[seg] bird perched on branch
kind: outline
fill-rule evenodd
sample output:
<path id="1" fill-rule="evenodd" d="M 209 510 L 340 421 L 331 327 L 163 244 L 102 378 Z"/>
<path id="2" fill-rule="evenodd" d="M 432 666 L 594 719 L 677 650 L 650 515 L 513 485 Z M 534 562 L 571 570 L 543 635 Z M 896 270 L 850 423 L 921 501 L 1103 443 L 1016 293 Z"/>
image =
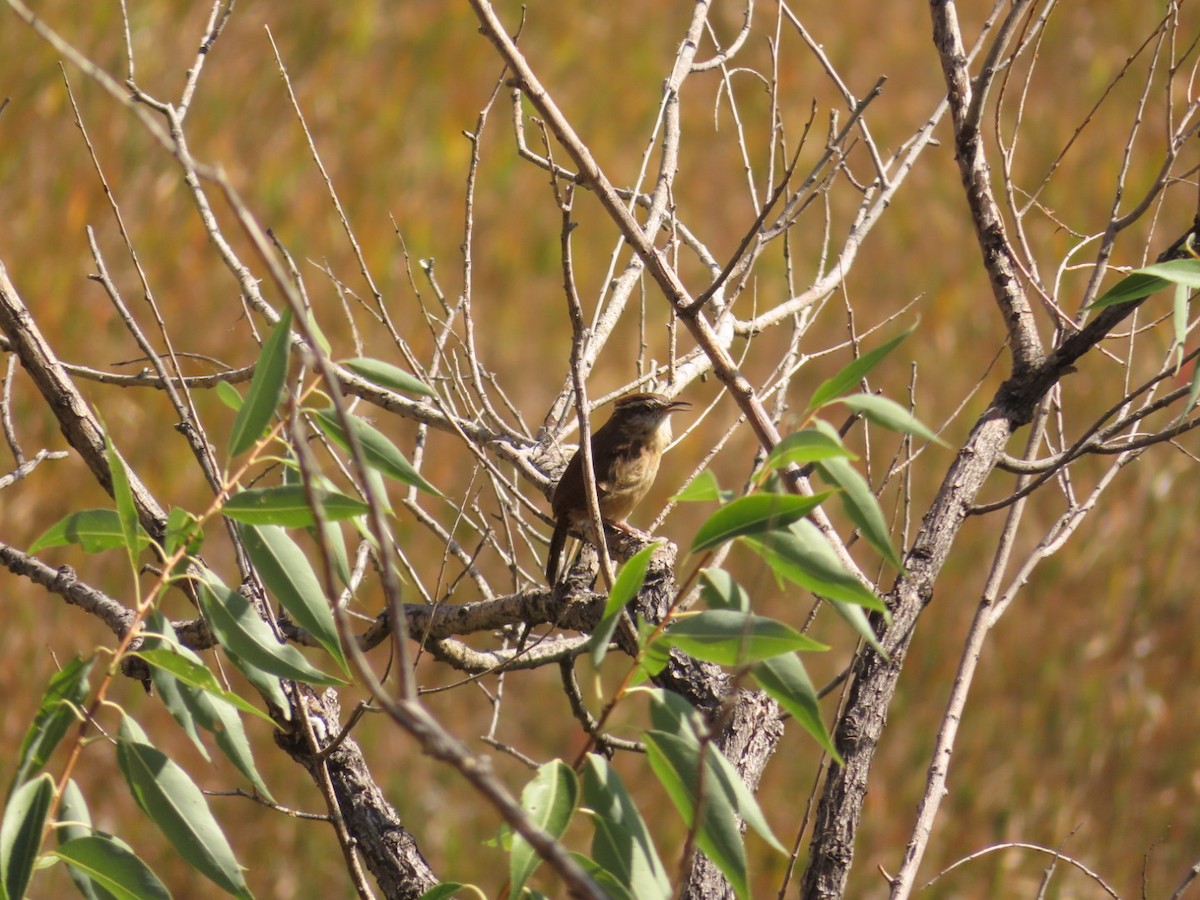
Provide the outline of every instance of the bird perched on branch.
<path id="1" fill-rule="evenodd" d="M 691 403 L 671 399 L 659 393 L 635 393 L 616 399 L 610 419 L 591 436 L 591 451 L 600 512 L 605 523 L 628 531 L 625 520 L 650 489 L 656 476 L 662 454 L 672 438 L 669 416 L 674 411 L 689 408 Z M 571 458 L 552 496 L 552 505 L 555 527 L 549 549 L 546 574 L 551 586 L 557 581 L 562 551 L 569 532 L 582 530 L 590 520 L 583 469 L 583 453 L 580 447 Z"/>

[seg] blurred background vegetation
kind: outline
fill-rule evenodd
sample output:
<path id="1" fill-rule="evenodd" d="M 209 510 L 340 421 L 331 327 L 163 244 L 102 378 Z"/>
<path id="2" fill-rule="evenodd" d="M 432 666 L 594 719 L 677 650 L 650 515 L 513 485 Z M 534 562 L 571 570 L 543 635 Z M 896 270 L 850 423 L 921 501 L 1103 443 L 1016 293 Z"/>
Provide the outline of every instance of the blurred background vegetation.
<path id="1" fill-rule="evenodd" d="M 1058 848 L 1094 868 L 1124 894 L 1168 891 L 1200 854 L 1200 692 L 1194 532 L 1185 513 L 1197 505 L 1193 435 L 1130 466 L 1066 549 L 1039 568 L 987 648 L 954 755 L 949 791 L 922 871 L 928 876 L 993 842 L 1025 841 Z M 313 5 L 261 0 L 240 4 L 210 56 L 186 125 L 194 156 L 225 167 L 255 212 L 303 267 L 336 354 L 353 353 L 326 267 L 360 296 L 367 292 L 296 121 L 271 51 L 270 28 L 326 165 L 393 316 L 419 351 L 429 347 L 412 283 L 429 299 L 430 288 L 413 261 L 434 260 L 437 280 L 450 299 L 460 292 L 467 138 L 501 71 L 467 4 L 359 0 Z M 135 304 L 138 287 L 73 117 L 57 55 L 6 10 L 0 18 L 0 156 L 0 259 L 63 360 L 112 368 L 139 355 L 96 283 L 84 228 L 92 225 L 115 278 Z M 875 383 L 903 402 L 915 359 L 917 413 L 940 426 L 977 381 L 984 385 L 944 432 L 951 445 L 961 439 L 1006 371 L 987 366 L 1004 339 L 970 229 L 951 144 L 929 151 L 811 331 L 811 353 L 845 341 L 850 304 L 863 329 L 911 302 L 921 324 Z M 1076 141 L 1076 128 L 1164 13 L 1162 3 L 1062 2 L 1049 23 L 1025 104 L 1018 181 L 1032 186 L 1070 144 L 1030 232 L 1050 273 L 1078 237 L 1103 227 L 1142 76 L 1122 79 Z M 570 329 L 562 297 L 557 215 L 544 174 L 516 158 L 505 91 L 485 127 L 475 212 L 474 281 L 479 346 L 511 397 L 535 428 L 566 376 Z M 175 165 L 127 113 L 70 67 L 65 72 L 178 350 L 239 367 L 255 358 L 235 283 L 215 259 Z M 690 3 L 531 2 L 520 41 L 532 64 L 617 185 L 633 180 Z M 885 894 L 876 866 L 895 871 L 923 788 L 930 748 L 1001 521 L 995 514 L 968 522 L 918 632 L 876 761 L 850 896 Z M 889 76 L 867 119 L 881 148 L 892 149 L 925 121 L 944 90 L 923 5 L 841 0 L 833 18 L 827 4 L 803 0 L 792 5 L 857 95 Z M 500 890 L 497 818 L 456 776 L 424 759 L 387 721 L 370 719 L 356 731 L 378 778 L 439 875 Z M 0 683 L 9 702 L 0 724 L 0 758 L 11 758 L 56 661 L 111 640 L 95 622 L 15 577 L 1 575 Z M 716 73 L 687 81 L 679 213 L 720 256 L 733 250 L 753 215 Z M 212 801 L 259 896 L 310 898 L 350 895 L 342 860 L 330 831 L 234 798 Z M 161 394 L 83 384 L 125 457 L 164 503 L 201 509 L 210 499 Z M 152 96 L 175 101 L 209 13 L 207 3 L 130 0 L 137 83 Z M 75 458 L 47 464 L 0 496 L 0 539 L 21 548 L 68 511 L 108 502 Z M 93 747 L 81 772 L 97 823 L 128 840 L 181 897 L 196 880 L 132 806 L 110 756 Z M 544 682 L 544 703 L 506 709 L 500 737 L 531 753 L 569 754 L 580 745 L 553 673 L 520 674 L 523 685 Z M 97 63 L 121 77 L 125 64 L 120 5 L 46 0 L 35 10 Z M 767 771 L 762 805 L 783 840 L 798 827 L 815 776 L 816 747 L 794 728 Z M 980 858 L 944 877 L 926 896 L 1033 895 L 1048 858 L 1011 849 Z M 811 55 L 789 34 L 781 44 L 782 116 L 795 136 L 815 108 L 814 135 L 824 135 L 830 109 L 845 109 Z M 1066 417 L 1078 430 L 1116 397 L 1125 370 L 1094 353 L 1065 384 Z M 615 233 L 585 196 L 576 203 L 578 281 L 586 301 L 599 294 Z M 1119 241 L 1116 264 L 1138 265 L 1190 225 L 1195 192 L 1169 197 L 1154 228 L 1142 223 Z M 483 688 L 428 695 L 431 710 L 478 750 L 492 710 Z M 258 722 L 258 765 L 281 803 L 319 812 L 319 795 L 272 746 Z M 655 492 L 665 500 L 737 413 L 726 399 L 680 447 Z M 17 427 L 27 451 L 65 444 L 26 381 L 13 393 Z M 112 594 L 130 595 L 122 564 L 61 548 L 44 554 Z M 435 437 L 424 474 L 447 492 L 462 494 L 466 453 L 448 437 Z M 803 288 L 819 264 L 822 222 L 815 212 L 792 239 L 795 284 Z M 1159 167 L 1163 126 L 1151 123 L 1132 157 L 1131 190 L 1150 182 Z M 749 432 L 737 435 L 712 465 L 726 486 L 741 483 L 755 448 Z M 203 786 L 225 790 L 238 782 L 228 767 L 210 767 L 181 739 L 171 749 Z M 934 448 L 913 469 L 915 509 L 925 509 L 950 457 Z M 603 356 L 590 389 L 594 398 L 634 376 L 634 351 Z M 746 582 L 773 614 L 803 617 L 809 598 L 781 595 L 761 572 Z M 634 764 L 626 769 L 660 817 L 666 858 L 683 829 Z M 850 358 L 847 349 L 810 361 L 794 386 L 793 404 Z M 811 664 L 818 685 L 839 671 L 850 649 L 844 628 L 817 633 L 837 649 Z M 786 864 L 751 837 L 757 890 L 772 895 Z M 1023 544 L 1033 546 L 1062 505 L 1050 491 L 1035 497 Z M 170 738 L 174 725 L 131 683 L 119 700 Z M 749 131 L 768 113 L 765 94 L 743 73 L 739 108 Z M 1094 896 L 1095 886 L 1064 867 L 1050 896 Z M 219 442 L 233 415 L 199 392 L 200 410 Z M 662 533 L 686 542 L 698 519 L 686 507 L 668 518 Z M 754 289 L 773 302 L 787 290 L 782 270 L 764 268 Z M 741 64 L 768 67 L 767 27 L 760 25 Z M 713 12 L 727 40 L 741 24 L 741 8 L 728 3 Z M 528 777 L 518 762 L 496 754 L 496 768 L 515 786 Z M 1063 297 L 1078 296 L 1090 271 L 1065 271 Z M 974 34 L 986 4 L 964 3 L 964 33 Z M 423 684 L 447 684 L 454 676 L 423 662 Z M 397 533 L 417 547 L 426 537 L 401 515 Z M 650 356 L 666 359 L 665 331 L 650 334 Z M 719 395 L 713 382 L 686 396 L 698 405 Z M 387 355 L 388 344 L 366 330 L 367 351 Z M 1007 495 L 1012 479 L 996 474 L 990 497 Z M 216 540 L 205 549 L 210 564 L 229 563 Z M 1162 120 L 1162 96 L 1152 96 L 1144 118 Z M 662 318 L 664 303 L 649 286 L 645 303 Z M 496 5 L 511 24 L 520 13 L 512 2 Z M 774 20 L 773 4 L 755 4 L 760 21 Z M 1082 492 L 1099 466 L 1076 470 Z M 403 444 L 406 425 L 380 422 Z"/>

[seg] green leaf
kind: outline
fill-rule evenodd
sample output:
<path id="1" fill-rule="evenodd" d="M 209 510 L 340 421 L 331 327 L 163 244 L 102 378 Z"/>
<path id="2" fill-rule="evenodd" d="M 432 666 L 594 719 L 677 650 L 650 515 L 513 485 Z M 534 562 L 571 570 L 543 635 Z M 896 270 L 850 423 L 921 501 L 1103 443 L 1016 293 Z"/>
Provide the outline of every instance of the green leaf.
<path id="1" fill-rule="evenodd" d="M 38 709 L 18 751 L 16 769 L 9 790 L 10 797 L 17 786 L 26 782 L 33 774 L 44 766 L 70 726 L 82 718 L 81 707 L 89 691 L 88 681 L 94 660 L 75 657 L 51 677 Z"/>
<path id="2" fill-rule="evenodd" d="M 901 405 L 885 397 L 866 394 L 858 394 L 841 398 L 837 401 L 849 407 L 854 411 L 868 420 L 889 430 L 910 434 L 947 447 L 947 444 Z"/>
<path id="3" fill-rule="evenodd" d="M 693 539 L 690 552 L 697 553 L 720 545 L 736 537 L 757 534 L 783 528 L 805 516 L 828 497 L 831 492 L 824 492 L 810 496 L 800 496 L 763 493 L 755 493 L 735 500 L 720 508 L 701 525 Z"/>
<path id="4" fill-rule="evenodd" d="M 786 654 L 756 663 L 751 670 L 755 678 L 764 691 L 779 703 L 831 756 L 839 765 L 844 764 L 834 745 L 821 716 L 818 696 L 798 654 Z"/>
<path id="5" fill-rule="evenodd" d="M 726 570 L 718 568 L 707 568 L 700 571 L 702 595 L 712 609 L 728 609 L 743 612 L 750 611 L 750 597 Z"/>
<path id="6" fill-rule="evenodd" d="M 440 492 L 425 479 L 385 435 L 357 416 L 347 415 L 350 426 L 361 444 L 365 463 L 372 468 L 403 483 L 411 485 L 440 497 Z M 330 408 L 315 412 L 315 420 L 318 426 L 333 441 L 344 449 L 349 449 L 349 441 L 334 409 Z"/>
<path id="7" fill-rule="evenodd" d="M 77 838 L 92 836 L 93 832 L 91 818 L 84 798 L 76 782 L 69 778 L 64 787 L 60 801 L 54 830 L 59 846 Z M 68 872 L 78 891 L 87 900 L 109 900 L 113 895 L 95 885 L 86 874 L 69 865 Z"/>
<path id="8" fill-rule="evenodd" d="M 254 445 L 268 426 L 282 397 L 288 366 L 289 337 L 292 319 L 291 308 L 287 307 L 265 342 L 255 367 L 248 394 L 234 421 L 229 441 L 229 452 L 231 456 L 238 456 Z"/>
<path id="9" fill-rule="evenodd" d="M 1181 423 L 1195 405 L 1200 396 L 1200 359 L 1199 357 L 1193 367 L 1193 374 L 1191 380 L 1188 397 L 1177 421 Z"/>
<path id="10" fill-rule="evenodd" d="M 757 615 L 729 610 L 709 610 L 700 612 L 682 614 L 657 640 L 681 650 L 700 660 L 727 666 L 739 666 L 795 651 L 824 651 L 827 646 L 776 620 Z"/>
<path id="11" fill-rule="evenodd" d="M 172 555 L 178 550 L 183 548 L 188 555 L 194 555 L 198 553 L 203 543 L 203 531 L 198 527 L 199 521 L 196 516 L 179 507 L 172 507 L 169 513 L 165 537 L 165 550 L 168 555 Z"/>
<path id="12" fill-rule="evenodd" d="M 886 607 L 876 594 L 865 587 L 844 568 L 825 538 L 813 524 L 803 520 L 793 524 L 788 530 L 771 532 L 762 538 L 743 538 L 744 542 L 767 561 L 777 575 L 828 599 L 862 606 L 885 613 Z"/>
<path id="13" fill-rule="evenodd" d="M 318 579 L 303 552 L 282 528 L 272 525 L 255 526 L 243 524 L 239 529 L 248 554 L 263 582 L 296 623 L 309 632 L 345 671 L 346 663 L 330 604 Z"/>
<path id="14" fill-rule="evenodd" d="M 286 485 L 276 487 L 247 489 L 231 496 L 222 509 L 223 515 L 236 521 L 253 525 L 275 525 L 295 528 L 310 527 L 316 523 L 305 489 L 299 485 Z M 313 495 L 321 503 L 327 521 L 338 521 L 364 515 L 369 509 L 366 503 L 338 492 L 314 488 Z"/>
<path id="15" fill-rule="evenodd" d="M 572 852 L 570 856 L 596 883 L 607 900 L 640 900 L 620 883 L 615 875 L 602 867 L 595 861 L 580 852 Z M 541 896 L 538 892 L 530 891 L 531 895 Z"/>
<path id="16" fill-rule="evenodd" d="M 594 667 L 599 668 L 607 652 L 609 642 L 626 605 L 635 597 L 643 585 L 649 562 L 655 550 L 663 543 L 659 541 L 646 546 L 627 561 L 621 568 L 616 577 L 601 619 L 594 630 L 589 643 L 591 659 Z"/>
<path id="17" fill-rule="evenodd" d="M 705 469 L 693 481 L 671 499 L 677 502 L 703 502 L 716 500 L 724 503 L 734 498 L 734 491 L 721 490 L 715 474 L 711 470 Z"/>
<path id="18" fill-rule="evenodd" d="M 832 377 L 821 384 L 814 393 L 808 404 L 808 409 L 818 409 L 849 391 L 858 388 L 864 376 L 911 334 L 916 327 L 916 322 L 906 330 L 879 347 L 854 360 Z"/>
<path id="19" fill-rule="evenodd" d="M 35 553 L 44 548 L 77 544 L 86 552 L 93 553 L 125 546 L 126 540 L 119 516 L 115 510 L 93 509 L 70 514 L 45 531 L 31 546 L 29 552 Z M 138 552 L 146 548 L 151 541 L 141 526 L 136 526 Z"/>
<path id="20" fill-rule="evenodd" d="M 888 659 L 888 654 L 881 644 L 862 606 L 834 601 L 831 604 L 834 611 L 850 625 L 852 629 L 883 657 Z M 886 615 L 890 619 L 890 612 Z"/>
<path id="21" fill-rule="evenodd" d="M 688 827 L 695 829 L 696 844 L 724 875 L 739 898 L 749 897 L 749 888 L 746 856 L 735 810 L 724 793 L 713 782 L 712 769 L 706 766 L 704 781 L 700 781 L 699 751 L 679 736 L 652 729 L 644 734 L 647 756 L 652 769 Z"/>
<path id="22" fill-rule="evenodd" d="M 889 563 L 898 569 L 902 568 L 901 560 L 893 547 L 885 518 L 868 483 L 850 463 L 843 459 L 830 459 L 817 463 L 817 469 L 825 480 L 841 489 L 839 497 L 848 516 L 871 546 Z"/>
<path id="23" fill-rule="evenodd" d="M 543 765 L 522 792 L 521 805 L 533 823 L 556 840 L 564 834 L 577 806 L 579 797 L 579 785 L 574 771 L 561 760 L 556 759 Z M 527 880 L 540 863 L 540 858 L 523 836 L 514 833 L 510 859 L 510 896 L 520 897 Z"/>
<path id="24" fill-rule="evenodd" d="M 111 479 L 113 496 L 123 543 L 132 561 L 140 551 L 138 518 L 127 470 L 124 461 L 106 433 L 105 440 L 105 451 Z"/>
<path id="25" fill-rule="evenodd" d="M 596 862 L 639 900 L 669 900 L 673 895 L 669 877 L 656 850 L 651 836 L 634 802 L 616 772 L 605 758 L 595 753 L 587 755 L 582 772 L 582 803 L 592 812 L 591 820 L 594 830 L 591 852 Z"/>
<path id="26" fill-rule="evenodd" d="M 224 890 L 238 897 L 247 898 L 252 896 L 244 880 L 241 869 L 221 828 L 209 809 L 202 793 L 182 768 L 160 751 L 149 744 L 145 734 L 133 720 L 127 716 L 122 719 L 117 747 L 118 765 L 139 806 L 186 861 Z"/>
<path id="27" fill-rule="evenodd" d="M 373 384 L 398 392 L 432 396 L 434 392 L 417 378 L 396 366 L 376 359 L 366 358 L 353 358 L 340 363 Z"/>
<path id="28" fill-rule="evenodd" d="M 54 781 L 50 773 L 45 773 L 21 785 L 10 796 L 0 824 L 0 885 L 6 898 L 24 898 L 39 854 L 44 829 L 55 790 Z"/>
<path id="29" fill-rule="evenodd" d="M 169 900 L 171 895 L 152 870 L 123 843 L 101 833 L 76 838 L 61 845 L 54 854 L 119 900 Z"/>
<path id="30" fill-rule="evenodd" d="M 242 397 L 238 392 L 230 383 L 222 381 L 217 383 L 216 388 L 216 393 L 219 400 L 227 407 L 236 412 L 241 410 L 244 405 L 244 401 Z"/>
<path id="31" fill-rule="evenodd" d="M 1190 288 L 1200 288 L 1200 259 L 1182 259 L 1157 263 L 1131 272 L 1086 308 L 1092 310 L 1143 299 L 1172 283 Z"/>
<path id="32" fill-rule="evenodd" d="M 146 660 L 151 666 L 190 688 L 200 691 L 243 712 L 256 716 L 268 724 L 274 725 L 274 721 L 265 713 L 236 693 L 222 688 L 213 673 L 193 651 L 179 643 L 163 641 L 155 636 L 147 635 L 147 645 L 153 638 L 158 642 L 156 647 L 145 646 L 133 654 Z"/>
<path id="33" fill-rule="evenodd" d="M 1176 373 L 1182 363 L 1188 330 L 1188 310 L 1189 290 L 1183 285 L 1177 285 L 1174 294 L 1173 313 L 1172 317 L 1174 337 L 1172 348 L 1172 354 L 1177 356 Z"/>
<path id="34" fill-rule="evenodd" d="M 770 472 L 794 464 L 804 464 L 832 458 L 858 458 L 843 445 L 836 431 L 830 427 L 828 431 L 815 427 L 790 434 L 778 443 L 771 451 L 756 477 L 760 483 Z"/>
<path id="35" fill-rule="evenodd" d="M 231 660 L 250 678 L 248 667 L 276 676 L 314 684 L 345 684 L 342 680 L 318 670 L 291 645 L 279 643 L 271 630 L 258 614 L 249 600 L 238 591 L 230 590 L 209 570 L 203 568 L 199 596 L 208 623 L 222 645 L 229 651 Z"/>

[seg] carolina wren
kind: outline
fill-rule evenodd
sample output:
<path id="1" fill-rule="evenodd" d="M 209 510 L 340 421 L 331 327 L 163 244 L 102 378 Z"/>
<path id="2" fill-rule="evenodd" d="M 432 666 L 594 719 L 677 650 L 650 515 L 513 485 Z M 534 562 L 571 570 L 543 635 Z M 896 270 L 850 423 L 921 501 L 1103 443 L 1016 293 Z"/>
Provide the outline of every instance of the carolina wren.
<path id="1" fill-rule="evenodd" d="M 673 411 L 691 407 L 689 402 L 670 399 L 659 393 L 635 393 L 618 398 L 608 421 L 591 435 L 591 450 L 600 514 L 605 523 L 628 530 L 624 521 L 649 490 L 656 476 L 662 454 L 672 438 L 669 416 Z M 551 586 L 556 582 L 562 552 L 568 533 L 572 530 L 580 531 L 590 520 L 583 473 L 583 453 L 578 449 L 570 460 L 552 496 L 552 504 L 555 526 L 549 549 L 546 574 Z"/>

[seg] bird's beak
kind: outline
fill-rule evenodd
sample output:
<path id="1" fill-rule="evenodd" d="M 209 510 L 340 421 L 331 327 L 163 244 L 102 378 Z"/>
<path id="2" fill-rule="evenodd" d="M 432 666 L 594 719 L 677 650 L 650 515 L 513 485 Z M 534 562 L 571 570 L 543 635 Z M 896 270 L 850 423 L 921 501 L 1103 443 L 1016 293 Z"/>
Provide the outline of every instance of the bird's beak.
<path id="1" fill-rule="evenodd" d="M 687 409 L 691 408 L 692 404 L 690 402 L 682 400 L 674 400 L 669 403 L 668 410 L 670 412 Z"/>

